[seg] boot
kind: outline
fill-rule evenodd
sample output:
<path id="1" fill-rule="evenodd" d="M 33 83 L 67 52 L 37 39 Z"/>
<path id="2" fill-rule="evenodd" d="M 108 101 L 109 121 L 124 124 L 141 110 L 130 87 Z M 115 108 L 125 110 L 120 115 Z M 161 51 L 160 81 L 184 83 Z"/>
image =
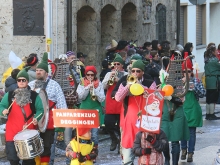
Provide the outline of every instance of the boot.
<path id="1" fill-rule="evenodd" d="M 213 103 L 211 104 L 209 104 L 210 116 L 209 120 L 216 120 L 220 119 L 220 117 L 215 116 L 214 114 L 215 108 L 215 104 Z"/>
<path id="2" fill-rule="evenodd" d="M 210 114 L 209 120 L 219 120 L 220 118 L 220 117 L 218 117 L 214 114 Z"/>
<path id="3" fill-rule="evenodd" d="M 188 153 L 187 163 L 188 162 L 193 162 L 193 153 Z"/>
<path id="4" fill-rule="evenodd" d="M 172 156 L 172 163 L 173 161 L 172 165 L 178 165 L 179 157 L 179 153 L 173 153 Z"/>
<path id="5" fill-rule="evenodd" d="M 113 141 L 112 142 L 110 146 L 110 151 L 114 151 L 116 148 L 118 144 L 118 141 L 120 140 L 116 139 Z"/>
<path id="6" fill-rule="evenodd" d="M 208 120 L 210 120 L 210 114 L 206 114 L 206 115 L 205 119 Z"/>
<path id="7" fill-rule="evenodd" d="M 181 160 L 185 160 L 186 159 L 187 151 L 186 149 L 182 149 L 182 151 Z"/>

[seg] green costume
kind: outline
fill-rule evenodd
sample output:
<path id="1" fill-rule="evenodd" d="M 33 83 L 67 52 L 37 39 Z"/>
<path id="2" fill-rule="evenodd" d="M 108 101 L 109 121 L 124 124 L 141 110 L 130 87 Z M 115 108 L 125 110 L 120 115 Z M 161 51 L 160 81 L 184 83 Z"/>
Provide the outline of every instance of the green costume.
<path id="1" fill-rule="evenodd" d="M 93 101 L 91 98 L 91 94 L 89 93 L 86 98 L 87 99 L 83 100 L 80 106 L 80 109 L 98 109 L 99 111 L 99 117 L 100 125 L 101 127 L 104 123 L 104 114 L 102 112 L 102 108 L 101 103 L 97 100 Z"/>
<path id="2" fill-rule="evenodd" d="M 186 118 L 183 110 L 183 106 L 179 106 L 176 110 L 174 116 L 173 121 L 170 120 L 170 112 L 169 112 L 172 108 L 173 107 L 173 103 L 169 101 L 165 100 L 164 102 L 162 119 L 161 126 L 161 128 L 165 133 L 169 141 L 176 141 L 185 140 L 189 140 L 189 130 Z"/>
<path id="3" fill-rule="evenodd" d="M 188 127 L 202 127 L 203 123 L 202 114 L 202 110 L 200 105 L 196 99 L 194 92 L 195 91 L 188 91 L 185 97 L 185 100 L 183 106 L 184 111 L 186 118 L 188 122 Z"/>

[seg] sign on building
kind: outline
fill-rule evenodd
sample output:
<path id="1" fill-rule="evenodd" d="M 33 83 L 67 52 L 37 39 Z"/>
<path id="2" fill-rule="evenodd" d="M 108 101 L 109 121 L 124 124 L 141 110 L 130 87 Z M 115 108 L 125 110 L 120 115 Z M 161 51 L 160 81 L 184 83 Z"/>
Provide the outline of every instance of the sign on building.
<path id="1" fill-rule="evenodd" d="M 43 10 L 44 4 L 43 0 L 13 0 L 13 23 L 14 27 L 13 31 L 13 35 L 22 35 L 24 36 L 28 35 L 35 36 L 40 36 L 44 35 L 44 12 Z"/>

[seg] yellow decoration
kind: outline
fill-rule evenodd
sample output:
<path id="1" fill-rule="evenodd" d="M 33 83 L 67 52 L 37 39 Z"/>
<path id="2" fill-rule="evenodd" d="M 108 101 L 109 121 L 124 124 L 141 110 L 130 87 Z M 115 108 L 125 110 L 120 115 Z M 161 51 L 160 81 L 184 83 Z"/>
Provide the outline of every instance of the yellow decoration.
<path id="1" fill-rule="evenodd" d="M 49 37 L 48 39 L 47 37 L 46 42 L 49 46 L 50 45 L 52 41 Z"/>
<path id="2" fill-rule="evenodd" d="M 170 85 L 165 85 L 162 89 L 163 92 L 165 92 L 165 96 L 171 96 L 174 92 L 174 88 Z"/>
<path id="3" fill-rule="evenodd" d="M 10 76 L 11 76 L 11 73 L 13 69 L 14 68 L 10 67 L 3 73 L 2 83 L 5 83 L 6 79 Z M 17 69 L 22 70 L 25 64 L 22 62 L 22 64 L 17 67 Z"/>
<path id="4" fill-rule="evenodd" d="M 132 95 L 137 96 L 143 94 L 144 90 L 143 86 L 139 85 L 141 84 L 136 83 L 134 85 L 133 83 L 130 87 L 130 91 Z"/>

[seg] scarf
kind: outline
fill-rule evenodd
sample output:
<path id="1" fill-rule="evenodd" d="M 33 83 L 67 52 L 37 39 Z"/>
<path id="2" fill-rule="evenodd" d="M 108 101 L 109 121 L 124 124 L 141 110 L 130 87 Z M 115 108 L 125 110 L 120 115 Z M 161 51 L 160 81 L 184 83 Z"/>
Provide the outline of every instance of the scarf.
<path id="1" fill-rule="evenodd" d="M 88 79 L 84 78 L 83 79 L 84 85 L 85 87 L 89 85 L 90 83 L 90 81 Z M 94 88 L 97 88 L 99 84 L 99 80 L 97 79 L 98 80 L 93 80 L 92 83 L 94 84 Z"/>

